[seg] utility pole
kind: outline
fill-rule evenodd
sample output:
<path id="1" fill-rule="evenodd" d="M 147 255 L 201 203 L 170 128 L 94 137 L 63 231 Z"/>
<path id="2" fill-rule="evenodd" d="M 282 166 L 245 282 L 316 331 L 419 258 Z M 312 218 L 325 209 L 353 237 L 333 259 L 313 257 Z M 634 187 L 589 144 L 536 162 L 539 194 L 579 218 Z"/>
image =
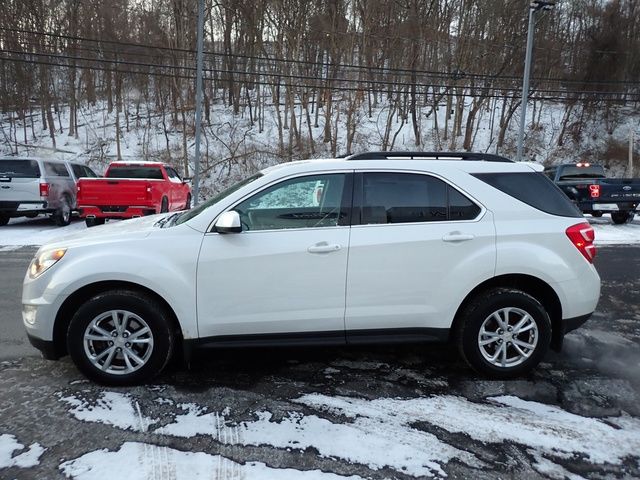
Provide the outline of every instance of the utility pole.
<path id="1" fill-rule="evenodd" d="M 549 1 L 535 0 L 530 3 L 529 14 L 527 40 L 522 90 L 521 113 L 517 144 L 517 150 L 516 161 L 522 161 L 524 134 L 526 119 L 526 114 L 529 91 L 530 75 L 532 59 L 533 42 L 535 31 L 535 13 L 541 10 L 551 10 L 555 5 L 556 1 Z"/>
<path id="2" fill-rule="evenodd" d="M 628 169 L 627 176 L 629 177 L 633 177 L 633 156 L 634 136 L 634 132 L 633 128 L 630 129 L 629 138 L 628 163 Z"/>
<path id="3" fill-rule="evenodd" d="M 194 206 L 197 206 L 199 202 L 199 184 L 200 162 L 200 149 L 202 114 L 203 84 L 203 48 L 204 26 L 204 0 L 199 0 L 198 11 L 197 49 L 196 95 L 195 132 L 194 185 Z"/>

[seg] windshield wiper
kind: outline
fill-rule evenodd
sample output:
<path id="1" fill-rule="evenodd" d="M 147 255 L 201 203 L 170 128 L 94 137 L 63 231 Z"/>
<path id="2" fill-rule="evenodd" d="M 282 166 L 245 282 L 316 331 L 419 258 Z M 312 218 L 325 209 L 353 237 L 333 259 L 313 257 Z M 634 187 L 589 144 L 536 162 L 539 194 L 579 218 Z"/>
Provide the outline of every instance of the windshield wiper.
<path id="1" fill-rule="evenodd" d="M 156 222 L 154 225 L 154 226 L 158 226 L 162 229 L 164 225 L 174 217 L 178 215 L 179 215 L 179 213 L 175 213 L 164 217 Z"/>
<path id="2" fill-rule="evenodd" d="M 153 225 L 162 228 L 173 226 L 177 220 L 179 218 L 186 212 L 182 211 L 181 212 L 177 212 L 167 216 L 161 219 Z"/>

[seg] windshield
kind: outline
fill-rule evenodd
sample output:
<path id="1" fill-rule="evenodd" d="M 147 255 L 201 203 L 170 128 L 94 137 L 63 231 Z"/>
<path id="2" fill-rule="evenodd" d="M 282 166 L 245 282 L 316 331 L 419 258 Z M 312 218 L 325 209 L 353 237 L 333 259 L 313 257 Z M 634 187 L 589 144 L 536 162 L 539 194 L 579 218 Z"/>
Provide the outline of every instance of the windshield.
<path id="1" fill-rule="evenodd" d="M 567 166 L 563 167 L 561 173 L 560 180 L 568 178 L 605 178 L 604 170 L 602 166 L 597 165 L 588 167 Z"/>
<path id="2" fill-rule="evenodd" d="M 0 160 L 0 176 L 18 178 L 37 178 L 40 176 L 40 172 L 37 161 L 33 160 Z"/>
<path id="3" fill-rule="evenodd" d="M 237 183 L 220 193 L 181 215 L 175 223 L 177 224 L 181 224 L 193 218 L 211 206 L 215 204 L 246 185 L 263 176 L 261 172 L 249 177 L 244 180 Z"/>

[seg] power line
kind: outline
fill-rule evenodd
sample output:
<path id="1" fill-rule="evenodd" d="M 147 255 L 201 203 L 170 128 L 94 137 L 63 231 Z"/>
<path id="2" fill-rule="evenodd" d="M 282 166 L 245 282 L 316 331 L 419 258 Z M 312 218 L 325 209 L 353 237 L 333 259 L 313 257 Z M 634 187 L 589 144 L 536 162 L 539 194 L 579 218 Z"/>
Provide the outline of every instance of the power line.
<path id="1" fill-rule="evenodd" d="M 326 82 L 342 82 L 370 86 L 375 85 L 385 87 L 402 85 L 407 87 L 414 85 L 421 88 L 441 88 L 450 89 L 459 88 L 472 90 L 476 89 L 480 91 L 486 90 L 519 91 L 517 86 L 507 86 L 440 84 L 417 82 L 404 83 L 395 81 L 337 78 L 326 78 Z M 11 50 L 4 50 L 5 53 L 60 59 L 98 63 L 107 63 L 117 65 L 123 65 L 139 67 L 165 69 L 181 71 L 196 71 L 194 66 L 182 66 L 136 62 L 121 60 L 107 60 L 47 53 L 27 53 Z M 318 80 L 316 76 L 288 74 L 277 72 L 251 71 L 222 69 L 206 69 L 207 72 L 221 74 L 270 77 L 279 79 L 283 78 L 291 80 Z M 564 89 L 560 90 L 536 88 L 537 93 L 568 95 L 572 94 L 605 96 L 606 95 L 615 95 L 634 94 L 629 92 L 569 90 Z M 252 83 L 252 80 L 243 79 L 244 83 Z M 82 68 L 81 65 L 74 68 Z M 74 67 L 72 64 L 67 66 Z M 488 96 L 482 94 L 479 96 Z"/>
<path id="2" fill-rule="evenodd" d="M 22 63 L 94 70 L 125 74 L 134 74 L 157 77 L 180 78 L 194 80 L 196 76 L 177 74 L 171 74 L 149 71 L 120 70 L 111 68 L 92 66 L 80 66 L 74 67 L 70 65 L 62 63 L 48 62 L 7 57 L 0 57 L 0 60 L 14 62 Z M 306 88 L 314 90 L 346 91 L 357 92 L 363 92 L 367 88 L 359 87 L 352 87 L 331 85 L 311 84 L 302 85 L 293 83 L 279 82 L 270 82 L 253 80 L 243 82 L 249 84 L 265 86 L 297 88 Z M 597 98 L 597 102 L 613 102 L 640 101 L 640 93 L 634 94 L 624 94 L 616 93 L 617 97 L 603 97 Z M 539 93 L 535 90 L 531 97 L 537 100 L 560 101 L 572 100 L 571 95 L 576 95 L 575 100 L 579 99 L 583 92 L 563 92 L 568 94 L 564 96 L 540 96 L 535 94 Z M 481 95 L 486 98 L 509 99 L 518 99 L 521 95 L 491 94 Z M 437 95 L 444 97 L 465 97 L 474 95 L 452 93 L 446 92 L 437 92 Z M 620 98 L 620 95 L 626 95 L 624 99 Z M 406 84 L 395 84 L 406 86 Z M 227 79 L 221 79 L 222 82 Z"/>
<path id="3" fill-rule="evenodd" d="M 321 69 L 326 68 L 333 68 L 354 69 L 384 74 L 388 72 L 398 73 L 409 75 L 421 74 L 438 78 L 450 78 L 459 75 L 464 78 L 521 80 L 522 76 L 457 72 L 448 72 L 424 70 L 413 70 L 404 68 L 386 67 L 375 67 L 351 64 L 320 63 L 316 61 L 286 59 L 274 57 L 265 57 L 249 55 L 220 53 L 211 51 L 204 51 L 205 55 L 226 58 L 241 58 L 253 60 L 316 66 Z M 38 35 L 71 40 L 76 40 L 142 48 L 195 54 L 195 50 L 173 47 L 168 47 L 113 40 L 105 40 L 83 37 L 21 29 L 16 29 L 5 27 L 0 27 L 1 30 L 19 33 Z M 590 85 L 640 85 L 640 81 L 614 80 L 608 82 L 560 78 L 531 77 L 535 82 L 545 82 Z"/>

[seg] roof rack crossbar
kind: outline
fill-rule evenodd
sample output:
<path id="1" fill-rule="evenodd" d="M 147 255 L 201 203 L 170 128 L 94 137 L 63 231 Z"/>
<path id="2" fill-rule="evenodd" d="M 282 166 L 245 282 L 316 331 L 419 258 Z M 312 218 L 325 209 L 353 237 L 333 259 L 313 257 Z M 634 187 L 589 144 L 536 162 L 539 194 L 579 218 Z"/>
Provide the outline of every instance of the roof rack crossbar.
<path id="1" fill-rule="evenodd" d="M 420 160 L 453 160 L 476 161 L 504 162 L 513 163 L 513 161 L 505 157 L 493 154 L 469 152 L 432 152 L 410 151 L 390 151 L 386 152 L 380 151 L 374 151 L 355 154 L 347 157 L 346 160 L 380 160 L 378 159 L 393 160 L 409 159 Z"/>

